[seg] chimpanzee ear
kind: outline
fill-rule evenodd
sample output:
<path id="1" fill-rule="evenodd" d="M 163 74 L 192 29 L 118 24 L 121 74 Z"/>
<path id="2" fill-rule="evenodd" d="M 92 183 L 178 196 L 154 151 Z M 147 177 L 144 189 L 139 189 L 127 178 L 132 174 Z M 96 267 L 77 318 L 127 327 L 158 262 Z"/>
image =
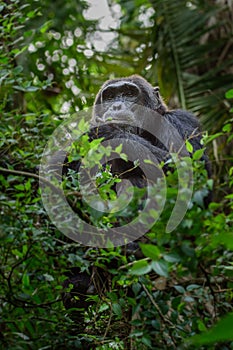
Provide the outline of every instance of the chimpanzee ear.
<path id="1" fill-rule="evenodd" d="M 156 109 L 161 115 L 165 114 L 167 110 L 168 110 L 166 105 L 163 100 L 160 94 L 160 90 L 158 86 L 157 86 L 153 88 L 153 95 L 155 96 L 156 102 Z"/>
<path id="2" fill-rule="evenodd" d="M 159 90 L 160 92 L 160 90 L 158 86 L 157 86 L 153 88 L 153 92 L 155 96 L 159 101 L 161 97 L 160 96 Z"/>

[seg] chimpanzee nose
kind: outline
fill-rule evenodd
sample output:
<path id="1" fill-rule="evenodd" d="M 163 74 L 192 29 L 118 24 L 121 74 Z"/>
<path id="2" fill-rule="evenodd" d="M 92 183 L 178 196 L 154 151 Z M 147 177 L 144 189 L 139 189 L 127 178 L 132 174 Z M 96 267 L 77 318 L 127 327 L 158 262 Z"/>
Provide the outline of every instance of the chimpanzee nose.
<path id="1" fill-rule="evenodd" d="M 111 109 L 114 111 L 118 111 L 122 109 L 122 102 L 118 101 L 120 102 L 114 102 L 114 104 L 113 104 Z"/>

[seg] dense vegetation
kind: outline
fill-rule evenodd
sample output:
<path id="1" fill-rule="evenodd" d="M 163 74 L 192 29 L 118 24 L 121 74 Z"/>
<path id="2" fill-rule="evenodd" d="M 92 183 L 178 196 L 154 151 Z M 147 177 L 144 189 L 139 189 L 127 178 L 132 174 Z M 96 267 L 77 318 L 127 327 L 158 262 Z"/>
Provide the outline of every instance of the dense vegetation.
<path id="1" fill-rule="evenodd" d="M 232 106 L 233 95 L 232 4 L 226 1 L 119 0 L 109 2 L 111 24 L 91 19 L 88 15 L 88 5 L 85 1 L 9 0 L 0 2 L 0 155 L 1 218 L 0 277 L 0 348 L 12 350 L 29 349 L 186 349 L 233 349 L 232 312 L 233 288 L 233 225 Z M 209 180 L 197 152 L 192 163 L 195 182 L 192 201 L 184 219 L 171 233 L 165 231 L 177 194 L 177 172 L 173 171 L 167 177 L 167 194 L 165 207 L 158 221 L 150 230 L 141 246 L 141 256 L 130 254 L 121 247 L 100 248 L 86 247 L 62 234 L 51 221 L 42 205 L 38 171 L 43 151 L 50 136 L 63 121 L 92 105 L 95 96 L 101 84 L 110 77 L 125 76 L 135 73 L 140 74 L 159 87 L 168 106 L 188 109 L 199 117 L 206 132 L 203 140 L 208 150 L 212 165 L 213 177 Z M 63 282 L 67 279 L 67 273 L 73 267 L 94 276 L 97 292 L 89 297 L 90 305 L 84 312 L 85 327 L 80 328 L 72 310 L 65 310 L 62 301 Z M 98 179 L 102 198 L 107 193 L 114 198 L 111 188 L 113 181 L 110 171 L 104 169 Z M 96 225 L 111 226 L 117 220 L 113 214 L 104 217 L 96 216 L 87 208 L 85 212 Z M 92 150 L 97 158 L 106 152 L 84 138 L 73 149 Z M 70 182 L 63 181 L 68 197 L 79 185 L 74 173 L 70 173 Z M 213 200 L 207 209 L 203 205 L 203 199 L 209 188 L 213 188 Z M 124 216 L 133 215 L 137 210 L 137 202 L 131 202 Z M 67 291 L 74 286 L 68 285 Z"/>

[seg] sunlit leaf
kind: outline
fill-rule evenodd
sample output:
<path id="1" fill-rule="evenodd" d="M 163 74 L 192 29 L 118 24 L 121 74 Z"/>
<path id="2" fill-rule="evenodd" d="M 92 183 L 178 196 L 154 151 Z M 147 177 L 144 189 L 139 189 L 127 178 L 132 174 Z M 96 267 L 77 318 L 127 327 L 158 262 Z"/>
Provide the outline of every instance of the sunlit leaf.
<path id="1" fill-rule="evenodd" d="M 228 340 L 233 340 L 232 323 L 233 325 L 233 313 L 231 313 L 219 320 L 216 325 L 206 332 L 195 336 L 190 339 L 190 343 L 197 345 L 208 344 L 225 341 Z"/>
<path id="2" fill-rule="evenodd" d="M 134 275 L 143 275 L 149 273 L 151 270 L 151 266 L 148 262 L 144 260 L 139 260 L 141 261 L 136 261 L 133 265 L 129 272 L 130 273 Z"/>
<path id="3" fill-rule="evenodd" d="M 146 258 L 147 257 L 148 257 L 152 259 L 153 260 L 157 260 L 160 255 L 160 251 L 158 247 L 156 245 L 148 244 L 142 244 L 141 242 L 140 247 L 142 251 Z"/>

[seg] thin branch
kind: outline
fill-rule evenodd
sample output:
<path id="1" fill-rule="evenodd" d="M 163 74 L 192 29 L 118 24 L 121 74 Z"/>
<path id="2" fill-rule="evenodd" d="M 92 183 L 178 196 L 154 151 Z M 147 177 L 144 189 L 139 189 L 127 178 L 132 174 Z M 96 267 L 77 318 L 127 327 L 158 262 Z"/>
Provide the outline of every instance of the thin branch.
<path id="1" fill-rule="evenodd" d="M 53 190 L 59 193 L 60 194 L 62 194 L 62 190 L 56 186 L 48 180 L 45 178 L 36 174 L 19 170 L 16 170 L 5 168 L 0 167 L 0 173 L 13 174 L 13 175 L 24 176 L 31 178 L 35 178 L 37 180 L 46 184 Z"/>

